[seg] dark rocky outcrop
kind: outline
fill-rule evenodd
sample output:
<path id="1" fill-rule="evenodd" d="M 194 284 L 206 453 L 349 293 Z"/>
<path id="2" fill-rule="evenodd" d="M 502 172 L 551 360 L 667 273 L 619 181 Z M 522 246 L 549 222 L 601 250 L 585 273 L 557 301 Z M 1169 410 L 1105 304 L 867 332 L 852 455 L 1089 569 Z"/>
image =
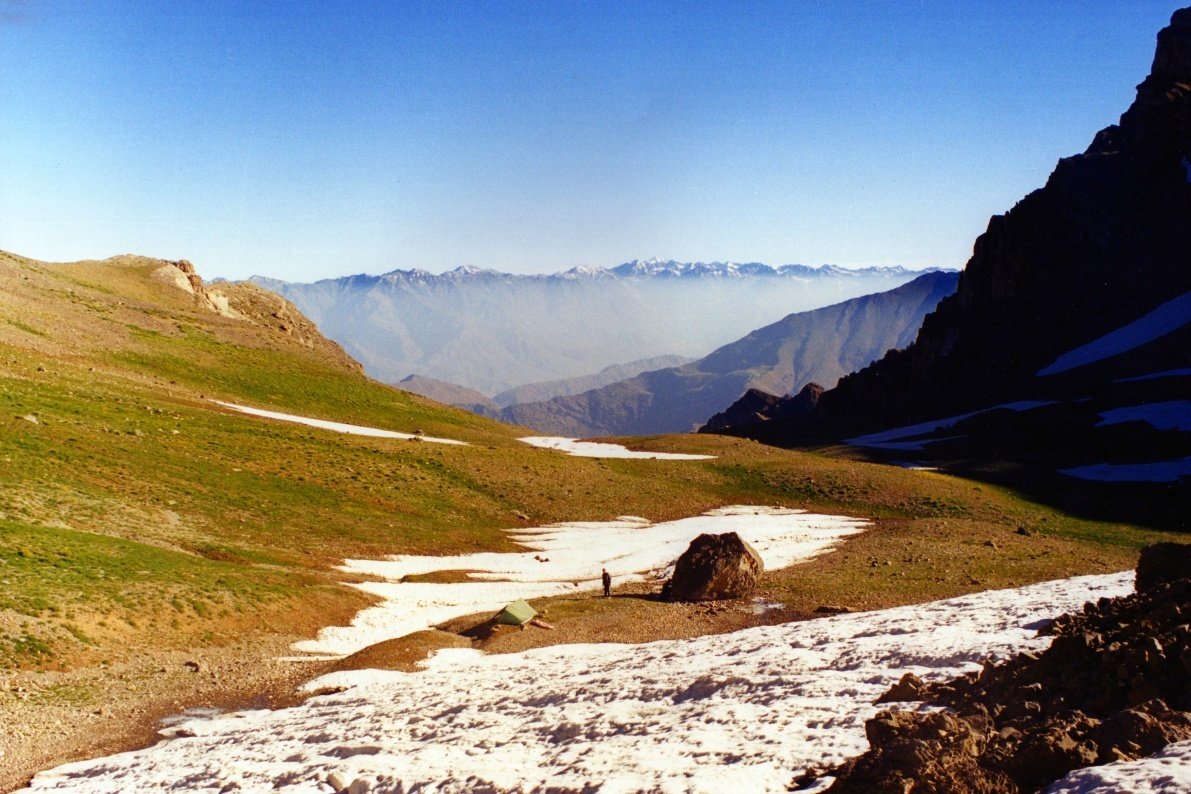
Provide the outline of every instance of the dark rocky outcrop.
<path id="1" fill-rule="evenodd" d="M 809 383 L 796 395 L 776 396 L 757 389 L 751 389 L 724 411 L 713 415 L 698 432 L 705 433 L 714 433 L 731 428 L 741 428 L 766 422 L 798 418 L 809 414 L 815 409 L 825 389 L 817 383 Z"/>
<path id="2" fill-rule="evenodd" d="M 1133 365 L 1150 366 L 1127 355 L 1101 365 L 1036 378 L 1059 356 L 1139 318 L 1164 303 L 1191 290 L 1191 250 L 1186 237 L 1191 224 L 1191 189 L 1185 163 L 1191 156 L 1191 63 L 1184 54 L 1191 48 L 1191 8 L 1174 13 L 1171 25 L 1160 33 L 1152 74 L 1139 86 L 1136 100 L 1117 124 L 1099 132 L 1085 153 L 1060 160 L 1044 187 L 1028 195 L 1005 215 L 993 217 L 961 276 L 955 295 L 942 301 L 925 322 L 913 345 L 844 380 L 822 399 L 819 422 L 848 432 L 915 421 L 1014 400 L 1050 388 L 1052 379 L 1085 383 L 1138 374 Z M 1186 366 L 1186 347 L 1171 349 L 1173 366 Z"/>
<path id="3" fill-rule="evenodd" d="M 1185 579 L 1191 579 L 1191 544 L 1167 542 L 1148 546 L 1142 550 L 1136 570 L 1136 581 L 1135 586 L 1138 592 L 1148 591 L 1162 585 Z"/>
<path id="4" fill-rule="evenodd" d="M 1099 132 L 1085 152 L 1060 160 L 1044 187 L 1029 194 L 1004 215 L 995 216 L 978 239 L 955 292 L 926 317 L 914 343 L 839 381 L 808 416 L 729 427 L 719 431 L 786 446 L 832 444 L 891 429 L 970 414 L 1004 404 L 1029 402 L 1045 408 L 981 414 L 938 433 L 923 444 L 867 454 L 891 457 L 913 450 L 915 458 L 1029 489 L 1031 494 L 1084 514 L 1187 529 L 1185 505 L 1191 482 L 1185 461 L 1191 457 L 1191 430 L 1184 425 L 1158 428 L 1140 418 L 1128 427 L 1101 419 L 1106 412 L 1185 400 L 1191 386 L 1191 254 L 1191 57 L 1191 9 L 1182 9 L 1160 34 L 1152 69 L 1118 123 Z M 1079 358 L 1068 355 L 1131 325 L 1128 343 Z M 1156 475 L 1140 467 L 1168 463 L 1173 474 Z M 1101 476 L 1086 467 L 1117 466 L 1118 472 Z M 1155 312 L 1168 319 L 1161 327 L 1152 320 Z"/>
<path id="5" fill-rule="evenodd" d="M 1191 545 L 1163 544 L 1144 552 L 1137 573 L 1148 586 L 1129 596 L 1089 603 L 1080 614 L 1059 617 L 1046 630 L 1056 638 L 1042 654 L 1025 653 L 954 681 L 931 685 L 905 677 L 881 701 L 920 699 L 949 710 L 932 714 L 898 710 L 883 711 L 865 725 L 872 750 L 840 767 L 832 792 L 1031 792 L 1080 767 L 1149 756 L 1170 743 L 1191 738 L 1191 577 L 1185 562 Z M 1155 559 L 1182 558 L 1183 568 L 1165 567 L 1157 580 L 1144 573 Z"/>
<path id="6" fill-rule="evenodd" d="M 747 597 L 755 591 L 758 579 L 764 568 L 762 559 L 753 547 L 733 532 L 716 535 L 702 534 L 693 540 L 688 548 L 677 560 L 672 578 L 665 585 L 662 596 L 673 601 L 702 601 L 732 599 Z"/>

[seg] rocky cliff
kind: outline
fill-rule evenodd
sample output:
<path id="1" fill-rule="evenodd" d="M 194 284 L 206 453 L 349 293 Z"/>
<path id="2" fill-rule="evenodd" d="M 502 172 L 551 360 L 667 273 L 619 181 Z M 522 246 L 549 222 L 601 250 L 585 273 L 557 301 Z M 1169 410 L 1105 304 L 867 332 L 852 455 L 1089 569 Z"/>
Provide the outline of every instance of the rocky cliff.
<path id="1" fill-rule="evenodd" d="M 855 439 L 859 434 L 919 423 L 896 451 L 934 459 L 1017 459 L 1073 471 L 1093 462 L 1118 468 L 1082 473 L 1108 481 L 1136 480 L 1175 483 L 1191 474 L 1191 404 L 1187 403 L 1191 341 L 1191 58 L 1191 10 L 1176 11 L 1169 26 L 1160 32 L 1151 74 L 1138 86 L 1136 99 L 1117 124 L 1100 131 L 1084 153 L 1061 159 L 1044 187 L 1029 194 L 1006 214 L 993 217 L 961 276 L 957 291 L 926 318 L 913 345 L 847 377 L 825 393 L 811 415 L 726 430 L 786 445 Z M 1157 419 L 1152 411 L 1160 404 L 1168 419 Z M 1129 433 L 1118 432 L 1131 410 Z M 894 449 L 892 436 L 881 438 L 886 449 Z"/>

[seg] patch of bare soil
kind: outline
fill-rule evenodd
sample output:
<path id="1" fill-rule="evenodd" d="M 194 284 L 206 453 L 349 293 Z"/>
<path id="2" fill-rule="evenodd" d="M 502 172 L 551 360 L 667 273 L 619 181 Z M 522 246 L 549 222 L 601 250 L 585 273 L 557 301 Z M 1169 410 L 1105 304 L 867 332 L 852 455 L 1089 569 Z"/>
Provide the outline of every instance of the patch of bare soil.
<path id="1" fill-rule="evenodd" d="M 256 636 L 235 646 L 207 648 L 190 652 L 149 649 L 124 662 L 63 672 L 16 673 L 0 679 L 0 723 L 6 727 L 0 736 L 0 791 L 10 791 L 25 785 L 35 772 L 74 760 L 120 752 L 154 743 L 161 719 L 195 707 L 228 710 L 244 708 L 281 708 L 301 701 L 295 690 L 301 683 L 329 670 L 329 662 L 277 662 L 300 637 L 283 635 Z"/>

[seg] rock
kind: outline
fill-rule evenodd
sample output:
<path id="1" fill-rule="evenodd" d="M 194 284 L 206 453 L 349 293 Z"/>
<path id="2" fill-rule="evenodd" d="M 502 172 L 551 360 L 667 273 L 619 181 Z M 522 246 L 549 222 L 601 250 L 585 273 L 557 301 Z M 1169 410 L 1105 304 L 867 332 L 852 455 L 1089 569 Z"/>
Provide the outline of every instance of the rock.
<path id="1" fill-rule="evenodd" d="M 872 749 L 839 768 L 833 791 L 903 791 L 897 786 L 911 786 L 914 792 L 1005 792 L 1036 791 L 1073 770 L 1084 766 L 1147 757 L 1170 743 L 1191 739 L 1191 594 L 1191 582 L 1180 559 L 1186 546 L 1163 544 L 1145 551 L 1138 566 L 1139 591 L 1129 595 L 1086 604 L 1081 612 L 1057 617 L 1043 633 L 1055 637 L 1050 647 L 1040 653 L 1024 653 L 948 682 L 925 684 L 906 674 L 879 702 L 913 698 L 950 711 L 929 714 L 895 711 L 881 712 L 865 726 Z"/>
<path id="2" fill-rule="evenodd" d="M 327 782 L 337 793 L 348 788 L 349 782 L 347 776 L 340 772 L 333 772 L 328 775 Z"/>
<path id="3" fill-rule="evenodd" d="M 903 675 L 901 679 L 876 701 L 876 703 L 895 702 L 922 701 L 924 694 L 924 685 L 922 680 L 913 673 L 908 672 Z"/>
<path id="4" fill-rule="evenodd" d="M 720 535 L 702 534 L 693 540 L 688 548 L 677 560 L 672 578 L 667 583 L 663 594 L 671 601 L 701 601 L 743 598 L 751 595 L 756 588 L 758 578 L 764 569 L 763 563 L 758 553 L 734 531 Z"/>
<path id="5" fill-rule="evenodd" d="M 201 668 L 199 662 L 192 660 L 188 660 L 183 663 L 183 667 L 190 672 L 195 673 L 199 672 Z"/>
<path id="6" fill-rule="evenodd" d="M 1147 546 L 1141 550 L 1136 570 L 1135 588 L 1140 592 L 1153 589 L 1160 584 L 1173 582 L 1182 579 L 1191 579 L 1191 544 L 1183 544 L 1171 542 L 1165 542 Z"/>
<path id="7" fill-rule="evenodd" d="M 1098 764 L 1125 759 L 1131 760 L 1152 755 L 1171 743 L 1191 739 L 1191 714 L 1170 709 L 1161 699 L 1154 699 L 1134 708 L 1119 712 L 1103 722 L 1090 734 L 1098 749 Z"/>
<path id="8" fill-rule="evenodd" d="M 810 414 L 817 405 L 824 388 L 816 383 L 808 383 L 797 395 L 777 396 L 752 387 L 725 410 L 714 415 L 699 429 L 699 433 L 713 433 L 725 430 L 754 425 L 773 420 L 801 417 Z"/>
<path id="9" fill-rule="evenodd" d="M 25 421 L 36 425 L 41 423 L 38 417 L 32 414 L 27 414 L 21 417 Z"/>

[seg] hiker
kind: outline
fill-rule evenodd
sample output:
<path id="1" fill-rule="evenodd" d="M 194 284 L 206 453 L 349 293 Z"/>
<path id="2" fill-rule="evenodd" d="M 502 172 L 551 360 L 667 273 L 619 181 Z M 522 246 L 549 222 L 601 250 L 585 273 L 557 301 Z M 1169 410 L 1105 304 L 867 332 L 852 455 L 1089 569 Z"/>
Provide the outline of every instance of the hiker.
<path id="1" fill-rule="evenodd" d="M 604 598 L 610 597 L 611 577 L 606 568 L 602 568 L 602 579 Z"/>

